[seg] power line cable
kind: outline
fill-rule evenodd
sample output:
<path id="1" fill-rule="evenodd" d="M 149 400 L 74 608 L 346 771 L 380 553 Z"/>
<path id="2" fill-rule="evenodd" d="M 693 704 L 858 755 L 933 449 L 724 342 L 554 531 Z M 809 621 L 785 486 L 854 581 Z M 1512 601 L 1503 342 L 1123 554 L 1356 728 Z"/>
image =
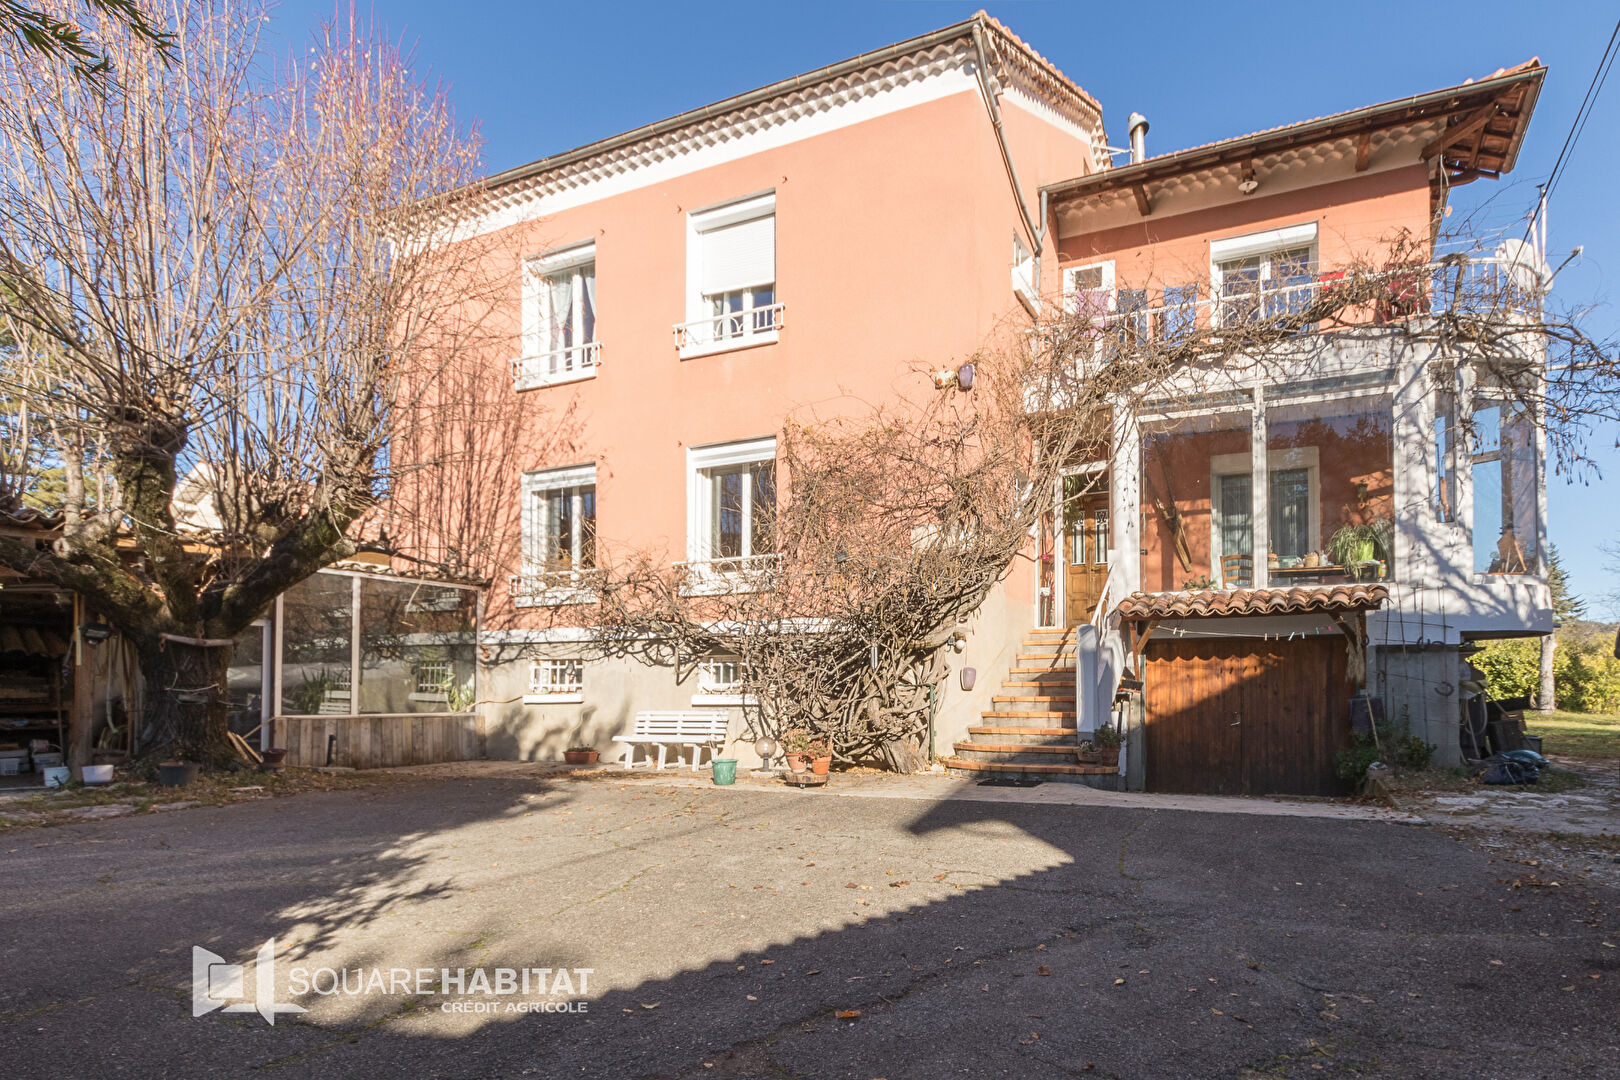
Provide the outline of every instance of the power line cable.
<path id="1" fill-rule="evenodd" d="M 1529 237 L 1543 206 L 1550 199 L 1572 150 L 1577 145 L 1614 62 L 1616 54 L 1616 42 L 1620 40 L 1620 19 L 1617 19 L 1614 29 L 1596 68 L 1564 142 L 1550 172 L 1540 200 L 1526 227 L 1525 240 Z"/>

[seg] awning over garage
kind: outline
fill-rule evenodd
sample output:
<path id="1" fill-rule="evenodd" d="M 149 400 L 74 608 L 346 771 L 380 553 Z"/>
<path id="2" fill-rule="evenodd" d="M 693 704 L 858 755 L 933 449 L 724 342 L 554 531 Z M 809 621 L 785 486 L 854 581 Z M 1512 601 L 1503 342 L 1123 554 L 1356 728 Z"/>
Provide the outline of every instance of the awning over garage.
<path id="1" fill-rule="evenodd" d="M 1255 589 L 1166 593 L 1134 593 L 1119 604 L 1115 612 L 1121 619 L 1132 621 L 1234 616 L 1261 616 L 1364 611 L 1379 608 L 1388 598 L 1388 588 L 1381 584 L 1343 584 L 1326 588 Z"/>

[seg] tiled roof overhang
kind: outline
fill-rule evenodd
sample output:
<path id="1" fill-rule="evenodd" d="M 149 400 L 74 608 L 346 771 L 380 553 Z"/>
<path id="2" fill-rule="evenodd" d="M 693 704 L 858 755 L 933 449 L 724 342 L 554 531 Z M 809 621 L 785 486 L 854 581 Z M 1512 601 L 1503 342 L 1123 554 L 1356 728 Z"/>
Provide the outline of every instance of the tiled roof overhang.
<path id="1" fill-rule="evenodd" d="M 1337 613 L 1377 609 L 1389 598 L 1388 588 L 1380 584 L 1347 584 L 1324 588 L 1252 589 L 1151 594 L 1134 592 L 1115 609 L 1115 614 L 1125 620 L 1271 616 L 1316 613 Z"/>
<path id="2" fill-rule="evenodd" d="M 1197 172 L 1240 165 L 1317 144 L 1355 139 L 1392 128 L 1422 126 L 1435 134 L 1424 157 L 1439 156 L 1454 182 L 1476 175 L 1497 176 L 1513 168 L 1547 68 L 1533 60 L 1478 81 L 1244 135 L 1154 157 L 1049 185 L 1042 189 L 1054 206 L 1122 189 L 1148 185 Z"/>

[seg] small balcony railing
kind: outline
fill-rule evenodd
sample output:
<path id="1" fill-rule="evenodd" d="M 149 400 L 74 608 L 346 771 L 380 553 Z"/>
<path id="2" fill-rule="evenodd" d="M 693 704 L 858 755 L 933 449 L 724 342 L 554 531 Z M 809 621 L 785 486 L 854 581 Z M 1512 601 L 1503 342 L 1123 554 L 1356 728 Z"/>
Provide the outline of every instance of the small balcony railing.
<path id="1" fill-rule="evenodd" d="M 588 602 L 604 580 L 604 571 L 591 568 L 564 568 L 511 575 L 509 581 L 510 594 L 516 604 L 525 606 Z"/>
<path id="2" fill-rule="evenodd" d="M 515 387 L 520 390 L 594 377 L 600 364 L 601 342 L 592 341 L 544 353 L 521 357 L 512 362 Z"/>
<path id="3" fill-rule="evenodd" d="M 1120 351 L 1151 342 L 1171 344 L 1197 330 L 1241 331 L 1243 327 L 1284 316 L 1303 313 L 1325 291 L 1349 282 L 1351 271 L 1318 271 L 1268 279 L 1246 279 L 1226 282 L 1220 295 L 1212 295 L 1205 283 L 1163 289 L 1165 297 L 1178 299 L 1153 305 L 1142 302 L 1142 291 L 1083 292 L 1072 299 L 1067 319 L 1089 320 L 1097 341 L 1097 359 L 1105 363 Z M 1499 313 L 1517 318 L 1539 318 L 1543 291 L 1535 270 L 1526 264 L 1492 256 L 1455 256 L 1424 265 L 1392 268 L 1377 273 L 1384 281 L 1383 296 L 1361 315 L 1345 312 L 1345 321 L 1378 325 L 1449 312 L 1481 314 Z"/>
<path id="4" fill-rule="evenodd" d="M 783 565 L 783 556 L 777 552 L 746 556 L 723 557 L 674 563 L 680 589 L 683 595 L 699 595 L 732 592 L 755 592 L 770 589 Z"/>
<path id="5" fill-rule="evenodd" d="M 683 352 L 732 347 L 773 340 L 784 324 L 785 305 L 779 302 L 770 305 L 713 315 L 674 326 L 676 347 Z"/>

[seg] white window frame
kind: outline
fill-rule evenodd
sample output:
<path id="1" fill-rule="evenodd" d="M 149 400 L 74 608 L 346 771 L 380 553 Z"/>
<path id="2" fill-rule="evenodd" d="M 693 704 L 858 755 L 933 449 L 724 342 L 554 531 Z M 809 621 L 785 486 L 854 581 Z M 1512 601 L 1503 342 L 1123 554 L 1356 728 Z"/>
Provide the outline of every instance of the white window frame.
<path id="1" fill-rule="evenodd" d="M 1115 263 L 1112 259 L 1065 267 L 1062 272 L 1062 294 L 1065 313 L 1078 314 L 1075 303 L 1079 291 L 1076 282 L 1080 272 L 1095 269 L 1101 270 L 1101 291 L 1105 293 L 1107 298 L 1106 311 L 1111 312 L 1115 310 L 1117 303 L 1115 269 Z"/>
<path id="2" fill-rule="evenodd" d="M 583 702 L 583 679 L 584 661 L 579 659 L 550 657 L 532 662 L 530 666 L 528 686 L 523 697 L 524 704 L 575 704 Z"/>
<path id="3" fill-rule="evenodd" d="M 738 655 L 729 655 L 708 656 L 698 663 L 696 674 L 699 689 L 691 697 L 691 704 L 695 706 L 736 706 L 756 704 L 757 698 L 742 692 L 744 663 Z M 728 682 L 721 677 L 727 665 L 733 668 L 735 677 Z"/>
<path id="4" fill-rule="evenodd" d="M 589 340 L 580 340 L 585 333 L 583 271 L 588 267 L 595 272 L 596 250 L 595 241 L 586 241 L 528 260 L 524 265 L 520 357 L 514 363 L 515 389 L 523 390 L 595 378 L 600 362 L 600 343 L 595 311 Z M 549 332 L 553 315 L 550 309 L 550 292 L 546 285 L 548 279 L 571 271 L 575 278 L 572 318 L 576 331 L 575 345 L 555 352 L 549 348 Z"/>
<path id="5" fill-rule="evenodd" d="M 687 319 L 675 327 L 679 357 L 683 359 L 775 343 L 779 340 L 782 323 L 782 305 L 778 273 L 774 271 L 772 281 L 721 294 L 705 294 L 703 290 L 704 234 L 716 229 L 766 217 L 771 218 L 774 236 L 776 212 L 776 194 L 772 190 L 687 213 Z M 711 325 L 740 315 L 749 321 L 750 328 L 740 335 L 715 337 Z M 715 314 L 712 305 L 713 296 L 728 295 L 739 291 L 744 294 L 742 309 L 729 315 Z M 776 307 L 770 329 L 752 330 L 752 311 Z M 771 305 L 756 305 L 755 293 L 768 285 L 772 293 Z"/>
<path id="6" fill-rule="evenodd" d="M 419 702 L 443 703 L 448 702 L 448 693 L 444 688 L 447 683 L 451 683 L 454 677 L 453 664 L 450 660 L 418 662 L 413 675 L 414 689 L 408 696 L 408 701 Z M 444 677 L 431 682 L 424 680 L 423 675 L 431 669 L 439 670 Z"/>
<path id="7" fill-rule="evenodd" d="M 1038 315 L 1040 310 L 1040 299 L 1037 279 L 1038 271 L 1038 258 L 1024 241 L 1023 236 L 1015 232 L 1013 236 L 1013 248 L 1011 270 L 1011 285 L 1015 296 L 1031 315 Z"/>
<path id="8" fill-rule="evenodd" d="M 1269 485 L 1274 472 L 1304 469 L 1308 474 L 1308 536 L 1317 538 L 1321 535 L 1320 512 L 1320 464 L 1318 446 L 1269 449 L 1266 456 L 1266 475 L 1268 494 L 1265 504 L 1269 514 Z M 1253 479 L 1252 459 L 1250 453 L 1212 455 L 1210 459 L 1210 558 L 1211 564 L 1210 577 L 1221 587 L 1220 550 L 1221 522 L 1225 511 L 1222 505 L 1220 480 L 1222 476 L 1243 475 Z M 1270 552 L 1253 552 L 1256 564 L 1264 564 Z M 1262 503 L 1253 496 L 1251 483 L 1251 513 L 1256 512 Z"/>
<path id="9" fill-rule="evenodd" d="M 1312 267 L 1319 266 L 1318 227 L 1316 220 L 1259 232 L 1210 241 L 1211 325 L 1219 325 L 1224 304 L 1222 263 L 1257 256 L 1263 260 L 1260 281 L 1262 293 L 1271 277 L 1272 267 L 1270 257 L 1284 251 L 1308 248 Z"/>
<path id="10" fill-rule="evenodd" d="M 748 587 L 749 572 L 713 570 L 713 483 L 712 476 L 717 470 L 776 461 L 777 443 L 775 435 L 748 440 L 687 449 L 687 566 L 690 576 L 686 590 L 691 594 L 740 591 Z M 774 554 L 752 552 L 752 483 L 744 485 L 744 558 Z"/>
<path id="11" fill-rule="evenodd" d="M 533 577 L 549 572 L 540 546 L 550 533 L 545 518 L 545 498 L 554 492 L 568 490 L 574 505 L 571 535 L 571 554 L 576 563 L 579 557 L 583 528 L 581 488 L 597 486 L 597 467 L 594 463 L 555 469 L 524 472 L 522 486 L 522 573 L 519 578 Z M 524 589 L 514 580 L 513 601 L 515 606 L 524 607 L 587 603 L 595 600 L 595 592 L 589 583 L 589 575 L 594 568 L 576 568 L 569 583 L 536 590 Z M 598 488 L 596 504 L 600 505 L 600 493 Z"/>

